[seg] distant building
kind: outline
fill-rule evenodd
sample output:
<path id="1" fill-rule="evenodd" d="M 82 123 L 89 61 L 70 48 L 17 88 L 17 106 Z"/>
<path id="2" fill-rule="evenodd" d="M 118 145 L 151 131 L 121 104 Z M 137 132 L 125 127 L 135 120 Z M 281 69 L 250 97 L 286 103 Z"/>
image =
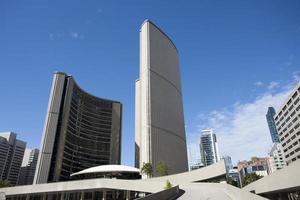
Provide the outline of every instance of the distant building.
<path id="1" fill-rule="evenodd" d="M 288 165 L 294 161 L 300 159 L 300 81 L 289 96 L 285 102 L 277 112 L 275 116 L 276 127 L 278 131 L 281 145 L 284 153 L 285 159 Z"/>
<path id="2" fill-rule="evenodd" d="M 12 132 L 1 132 L 0 135 L 0 180 L 7 180 L 11 183 L 9 184 L 15 185 L 17 182 L 21 166 L 24 153 L 26 146 L 26 142 L 17 139 L 17 134 Z"/>
<path id="3" fill-rule="evenodd" d="M 38 184 L 42 183 L 62 181 L 70 180 L 70 175 L 88 168 L 101 165 L 114 164 L 120 164 L 121 158 L 121 132 L 122 104 L 119 102 L 105 99 L 92 95 L 81 89 L 72 76 L 66 74 L 58 71 L 54 76 L 49 101 L 48 110 L 46 117 L 38 162 L 34 182 Z"/>
<path id="4" fill-rule="evenodd" d="M 28 185 L 33 184 L 34 177 L 37 163 L 39 152 L 39 150 L 37 149 L 26 149 L 24 155 L 21 168 L 19 177 L 18 181 L 18 185 Z"/>
<path id="5" fill-rule="evenodd" d="M 194 170 L 199 169 L 205 166 L 200 162 L 197 162 L 190 165 L 190 170 Z"/>
<path id="6" fill-rule="evenodd" d="M 270 150 L 269 154 L 272 159 L 271 158 L 270 163 L 271 173 L 272 173 L 277 170 L 281 169 L 286 166 L 285 158 L 283 152 L 283 150 L 280 143 L 274 143 L 271 150 Z"/>
<path id="7" fill-rule="evenodd" d="M 260 157 L 252 157 L 250 161 L 239 161 L 237 165 L 237 168 L 241 178 L 241 180 L 243 180 L 245 176 L 249 174 L 254 173 L 260 176 L 266 176 L 268 175 L 270 170 L 268 166 L 268 157 L 258 158 Z"/>
<path id="8" fill-rule="evenodd" d="M 280 142 L 279 139 L 278 133 L 276 127 L 274 118 L 275 114 L 276 113 L 274 108 L 273 107 L 269 107 L 266 116 L 267 121 L 271 136 L 273 143 L 278 143 Z"/>
<path id="9" fill-rule="evenodd" d="M 223 156 L 222 158 L 225 162 L 226 171 L 228 172 L 230 169 L 234 169 L 233 168 L 232 160 L 230 156 Z"/>
<path id="10" fill-rule="evenodd" d="M 240 175 L 238 171 L 237 167 L 233 167 L 232 169 L 229 169 L 228 173 L 227 171 L 227 176 L 231 178 L 237 183 L 237 187 L 241 187 L 241 182 Z"/>
<path id="11" fill-rule="evenodd" d="M 206 166 L 213 164 L 219 161 L 220 159 L 218 145 L 217 141 L 216 134 L 214 134 L 212 129 L 208 129 L 206 130 L 202 130 L 201 132 L 202 134 L 200 140 L 200 141 L 201 160 L 205 167 Z"/>

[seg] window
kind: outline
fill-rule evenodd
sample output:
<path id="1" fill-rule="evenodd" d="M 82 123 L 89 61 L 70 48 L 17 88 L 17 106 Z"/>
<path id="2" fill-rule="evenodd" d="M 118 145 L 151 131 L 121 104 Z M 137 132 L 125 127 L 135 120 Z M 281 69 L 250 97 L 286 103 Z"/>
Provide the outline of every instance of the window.
<path id="1" fill-rule="evenodd" d="M 299 101 L 299 97 L 294 101 L 294 105 L 296 105 Z"/>
<path id="2" fill-rule="evenodd" d="M 297 91 L 293 94 L 292 98 L 295 99 L 297 95 Z"/>

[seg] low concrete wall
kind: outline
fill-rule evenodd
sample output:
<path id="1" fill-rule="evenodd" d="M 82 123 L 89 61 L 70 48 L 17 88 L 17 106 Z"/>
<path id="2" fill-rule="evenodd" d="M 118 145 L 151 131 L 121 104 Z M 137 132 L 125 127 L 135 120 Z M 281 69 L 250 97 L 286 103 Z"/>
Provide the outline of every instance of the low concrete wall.
<path id="1" fill-rule="evenodd" d="M 166 200 L 177 199 L 177 198 L 180 194 L 179 186 L 178 185 L 173 187 L 169 189 L 168 189 L 155 193 L 145 196 L 147 197 L 138 198 L 138 200 Z"/>

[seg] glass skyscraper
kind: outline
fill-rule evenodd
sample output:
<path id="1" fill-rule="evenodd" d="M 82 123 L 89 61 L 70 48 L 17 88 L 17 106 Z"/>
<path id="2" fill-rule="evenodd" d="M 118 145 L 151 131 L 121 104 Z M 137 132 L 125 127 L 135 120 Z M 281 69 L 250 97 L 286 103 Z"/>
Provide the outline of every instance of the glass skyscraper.
<path id="1" fill-rule="evenodd" d="M 271 136 L 273 143 L 278 143 L 280 142 L 279 139 L 278 133 L 276 127 L 274 117 L 276 113 L 274 108 L 273 107 L 269 107 L 266 116 L 267 121 Z"/>
<path id="2" fill-rule="evenodd" d="M 217 141 L 216 134 L 214 134 L 212 129 L 206 129 L 208 130 L 203 130 L 201 131 L 202 133 L 200 140 L 200 144 L 201 158 L 202 163 L 206 166 L 213 164 L 219 161 L 220 159 L 218 146 Z"/>

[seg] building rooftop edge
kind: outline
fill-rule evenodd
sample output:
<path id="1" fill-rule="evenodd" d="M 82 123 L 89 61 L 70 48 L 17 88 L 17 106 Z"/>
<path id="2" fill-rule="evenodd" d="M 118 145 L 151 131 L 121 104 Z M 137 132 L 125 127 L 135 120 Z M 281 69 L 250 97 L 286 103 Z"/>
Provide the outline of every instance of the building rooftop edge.
<path id="1" fill-rule="evenodd" d="M 288 96 L 286 99 L 285 97 L 285 99 L 281 105 L 277 110 L 275 110 L 276 112 L 274 116 L 274 119 L 277 117 L 280 112 L 280 110 L 281 112 L 283 108 L 287 103 L 290 98 L 291 98 L 295 91 L 297 91 L 298 87 L 300 87 L 300 81 L 297 81 L 297 82 L 294 87 L 293 87 L 291 92 Z"/>
<path id="2" fill-rule="evenodd" d="M 178 55 L 179 53 L 179 52 L 175 44 L 171 38 L 160 28 L 150 20 L 149 19 L 145 19 L 142 24 L 141 27 L 148 22 L 149 23 L 152 25 L 164 35 L 171 43 L 174 47 Z"/>
<path id="3" fill-rule="evenodd" d="M 72 78 L 75 84 L 80 90 L 89 95 L 98 99 L 109 101 L 111 101 L 111 102 L 120 104 L 121 106 L 123 105 L 122 102 L 115 100 L 105 98 L 101 97 L 95 95 L 90 93 L 83 89 L 82 88 L 77 82 L 74 77 L 74 76 L 68 74 L 64 72 L 56 71 L 53 73 L 56 74 L 64 75 L 68 78 Z"/>

